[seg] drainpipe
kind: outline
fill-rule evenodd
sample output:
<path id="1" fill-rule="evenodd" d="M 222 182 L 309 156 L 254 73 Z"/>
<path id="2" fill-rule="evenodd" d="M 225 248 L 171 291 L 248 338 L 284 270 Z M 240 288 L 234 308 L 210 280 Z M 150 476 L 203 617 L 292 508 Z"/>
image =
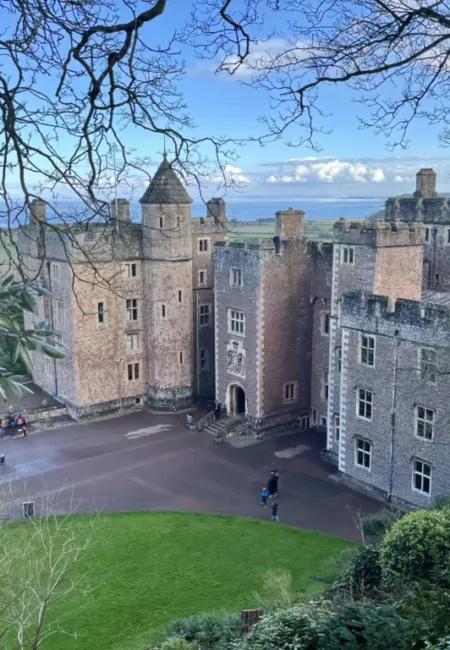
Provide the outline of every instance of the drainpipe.
<path id="1" fill-rule="evenodd" d="M 392 399 L 391 422 L 390 449 L 390 454 L 389 458 L 390 468 L 389 486 L 388 495 L 388 502 L 391 502 L 393 489 L 394 465 L 394 444 L 396 425 L 396 407 L 397 385 L 398 357 L 398 353 L 401 341 L 398 331 L 394 335 L 395 344 L 394 353 L 394 371 L 393 376 Z"/>
<path id="2" fill-rule="evenodd" d="M 200 360 L 199 337 L 199 294 L 197 290 L 196 295 L 196 313 L 195 317 L 196 329 L 196 353 L 197 387 L 197 399 L 200 395 Z M 215 322 L 214 325 L 215 328 Z M 215 355 L 215 349 L 214 352 Z"/>
<path id="3" fill-rule="evenodd" d="M 49 298 L 50 319 L 51 323 L 51 330 L 54 331 L 54 319 L 53 302 L 53 298 L 51 276 L 51 262 L 47 262 L 47 270 L 48 276 L 49 290 L 51 295 Z M 56 360 L 54 357 L 53 361 L 54 371 L 54 385 L 55 393 L 54 395 L 56 399 L 58 396 L 58 390 L 57 367 Z"/>

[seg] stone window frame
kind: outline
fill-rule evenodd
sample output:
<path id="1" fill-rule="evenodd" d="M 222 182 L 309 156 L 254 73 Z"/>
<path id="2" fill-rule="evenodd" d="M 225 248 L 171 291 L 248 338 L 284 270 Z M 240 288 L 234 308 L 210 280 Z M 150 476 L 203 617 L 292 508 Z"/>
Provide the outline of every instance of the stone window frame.
<path id="1" fill-rule="evenodd" d="M 342 347 L 337 347 L 336 350 L 336 357 L 337 369 L 340 374 L 342 370 Z"/>
<path id="2" fill-rule="evenodd" d="M 329 311 L 321 311 L 320 314 L 320 331 L 323 336 L 325 336 L 329 337 L 330 335 L 330 330 L 331 316 Z"/>
<path id="3" fill-rule="evenodd" d="M 162 320 L 167 318 L 167 309 L 166 304 L 161 304 L 161 309 L 160 311 Z"/>
<path id="4" fill-rule="evenodd" d="M 105 326 L 105 305 L 104 301 L 101 301 L 97 302 L 97 324 L 98 328 L 104 328 Z"/>
<path id="5" fill-rule="evenodd" d="M 55 262 L 51 262 L 50 267 L 50 278 L 52 287 L 59 287 L 60 283 L 60 264 Z"/>
<path id="6" fill-rule="evenodd" d="M 135 362 L 127 364 L 127 378 L 129 382 L 134 381 L 138 381 L 140 378 L 140 363 L 138 362 Z"/>
<path id="7" fill-rule="evenodd" d="M 359 332 L 358 343 L 358 363 L 367 367 L 375 368 L 376 350 L 376 337 L 372 334 L 367 334 L 363 332 Z M 370 345 L 364 345 L 364 339 L 373 341 L 373 347 L 370 347 Z M 372 353 L 372 363 L 369 363 L 370 357 L 370 353 Z M 366 360 L 364 360 L 364 356 L 366 356 Z M 366 352 L 366 355 L 363 353 Z"/>
<path id="8" fill-rule="evenodd" d="M 321 417 L 320 415 L 320 426 L 327 428 L 327 417 L 322 415 Z"/>
<path id="9" fill-rule="evenodd" d="M 430 234 L 431 236 L 431 227 L 429 226 L 425 226 L 424 229 L 424 242 L 425 244 L 429 244 L 431 239 Z"/>
<path id="10" fill-rule="evenodd" d="M 298 381 L 291 382 L 287 382 L 283 384 L 283 403 L 286 404 L 292 403 L 298 401 Z"/>
<path id="11" fill-rule="evenodd" d="M 45 376 L 49 378 L 53 378 L 53 360 L 50 356 L 44 355 L 44 368 Z"/>
<path id="12" fill-rule="evenodd" d="M 126 279 L 138 278 L 137 269 L 137 264 L 136 262 L 132 263 L 128 263 L 124 263 L 123 266 L 123 277 Z"/>
<path id="13" fill-rule="evenodd" d="M 355 436 L 354 441 L 354 462 L 355 466 L 370 472 L 372 469 L 372 457 L 373 443 L 369 440 L 365 438 L 359 436 Z M 365 463 L 368 458 L 368 465 Z"/>
<path id="14" fill-rule="evenodd" d="M 182 289 L 178 289 L 177 294 L 178 299 L 178 303 L 181 304 L 183 303 L 183 293 Z"/>
<path id="15" fill-rule="evenodd" d="M 149 283 L 151 283 L 152 279 L 152 271 L 151 266 L 147 266 L 146 269 L 146 281 Z"/>
<path id="16" fill-rule="evenodd" d="M 448 227 L 447 226 L 446 231 L 447 236 L 446 239 L 445 243 L 448 247 L 450 244 L 450 228 Z"/>
<path id="17" fill-rule="evenodd" d="M 197 252 L 200 254 L 209 253 L 210 251 L 210 237 L 199 237 L 198 240 L 198 247 Z M 206 246 L 205 247 L 204 242 L 206 242 Z"/>
<path id="18" fill-rule="evenodd" d="M 210 318 L 212 311 L 212 305 L 208 304 L 198 305 L 198 326 L 202 328 L 202 327 L 206 327 L 210 326 Z"/>
<path id="19" fill-rule="evenodd" d="M 199 350 L 199 371 L 202 372 L 208 372 L 209 370 L 209 354 L 207 348 L 203 348 Z M 201 354 L 204 353 L 203 355 Z"/>
<path id="20" fill-rule="evenodd" d="M 437 384 L 437 351 L 435 348 L 428 346 L 421 346 L 418 350 L 418 373 L 421 379 L 428 382 L 432 384 Z M 431 353 L 435 356 L 434 361 L 427 359 L 423 359 L 423 352 Z"/>
<path id="21" fill-rule="evenodd" d="M 203 287 L 207 286 L 207 270 L 205 269 L 199 269 L 198 272 L 198 285 L 199 287 Z M 201 274 L 204 274 L 204 280 L 202 283 L 201 278 Z"/>
<path id="22" fill-rule="evenodd" d="M 316 409 L 313 409 L 312 412 L 312 421 L 315 426 L 317 423 L 317 413 Z"/>
<path id="23" fill-rule="evenodd" d="M 343 264 L 351 266 L 355 266 L 355 247 L 348 245 L 341 245 L 340 256 L 340 264 Z"/>
<path id="24" fill-rule="evenodd" d="M 431 442 L 434 440 L 435 436 L 436 410 L 422 405 L 416 404 L 414 408 L 414 434 L 416 438 L 424 441 Z M 423 409 L 423 414 L 420 413 L 419 409 Z M 426 435 L 429 430 L 430 436 Z M 419 433 L 420 428 L 423 433 Z M 431 412 L 431 418 L 428 416 Z"/>
<path id="25" fill-rule="evenodd" d="M 372 421 L 373 417 L 374 397 L 373 391 L 365 388 L 357 387 L 356 390 L 356 417 L 367 422 Z M 367 417 L 367 415 L 361 415 L 361 405 L 363 405 L 363 410 L 366 414 L 370 406 L 370 417 Z M 369 394 L 371 397 L 369 401 L 368 397 Z M 364 393 L 364 395 L 361 394 Z"/>
<path id="26" fill-rule="evenodd" d="M 232 307 L 228 307 L 227 318 L 228 332 L 234 336 L 245 337 L 246 331 L 246 316 L 244 310 Z"/>
<path id="27" fill-rule="evenodd" d="M 135 353 L 140 351 L 140 345 L 141 341 L 140 332 L 127 332 L 126 335 L 126 349 L 128 353 Z M 136 341 L 137 341 L 136 347 L 134 347 L 133 343 L 131 342 Z"/>
<path id="28" fill-rule="evenodd" d="M 138 307 L 138 299 L 134 298 L 129 298 L 131 299 L 126 299 L 126 311 L 127 323 L 129 323 L 138 321 L 139 316 Z"/>
<path id="29" fill-rule="evenodd" d="M 329 391 L 329 371 L 328 369 L 323 372 L 321 382 L 321 399 L 325 401 L 328 401 Z"/>
<path id="30" fill-rule="evenodd" d="M 334 442 L 339 442 L 340 438 L 340 414 L 335 413 L 333 419 L 333 438 Z"/>
<path id="31" fill-rule="evenodd" d="M 182 365 L 183 365 L 183 353 L 181 350 L 179 353 L 179 364 Z"/>
<path id="32" fill-rule="evenodd" d="M 413 491 L 429 497 L 431 497 L 432 479 L 432 467 L 431 463 L 420 458 L 412 458 L 412 482 L 411 486 Z M 421 487 L 417 487 L 417 479 L 419 478 Z M 428 490 L 424 490 L 423 487 L 428 483 Z M 425 471 L 425 467 L 429 467 L 429 472 Z"/>
<path id="33" fill-rule="evenodd" d="M 65 322 L 65 312 L 64 303 L 60 300 L 55 300 L 54 303 L 55 311 L 54 309 L 55 323 L 57 329 L 63 329 Z"/>
<path id="34" fill-rule="evenodd" d="M 242 281 L 243 277 L 243 273 L 241 268 L 236 267 L 232 267 L 231 269 L 230 267 L 230 286 L 236 288 L 241 288 L 243 287 L 243 283 Z M 236 281 L 236 277 L 237 279 L 239 281 Z"/>
<path id="35" fill-rule="evenodd" d="M 300 416 L 299 421 L 299 426 L 301 430 L 307 430 L 311 428 L 311 415 L 308 415 L 304 416 Z"/>

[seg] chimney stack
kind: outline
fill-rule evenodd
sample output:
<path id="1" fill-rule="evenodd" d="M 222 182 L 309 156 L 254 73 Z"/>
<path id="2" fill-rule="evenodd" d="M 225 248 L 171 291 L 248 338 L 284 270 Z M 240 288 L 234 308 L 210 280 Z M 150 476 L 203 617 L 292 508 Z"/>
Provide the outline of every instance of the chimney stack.
<path id="1" fill-rule="evenodd" d="M 130 211 L 130 203 L 127 199 L 121 198 L 117 198 L 119 199 L 111 201 L 111 213 L 114 220 L 118 220 L 124 222 L 131 222 Z M 117 216 L 116 213 L 116 202 L 117 204 Z"/>
<path id="2" fill-rule="evenodd" d="M 213 218 L 217 221 L 223 222 L 227 220 L 226 211 L 226 204 L 223 198 L 211 198 L 207 203 L 207 218 Z"/>
<path id="3" fill-rule="evenodd" d="M 304 237 L 304 226 L 305 212 L 301 210 L 296 210 L 292 208 L 287 209 L 289 210 L 281 211 L 276 212 L 276 236 L 280 238 L 280 240 L 293 239 L 300 239 Z"/>
<path id="4" fill-rule="evenodd" d="M 417 173 L 416 178 L 416 190 L 414 193 L 414 198 L 437 198 L 436 185 L 436 174 L 433 169 L 429 168 L 423 168 Z"/>
<path id="5" fill-rule="evenodd" d="M 46 222 L 46 204 L 43 200 L 39 199 L 34 199 L 31 203 L 31 216 L 32 220 L 39 222 Z"/>

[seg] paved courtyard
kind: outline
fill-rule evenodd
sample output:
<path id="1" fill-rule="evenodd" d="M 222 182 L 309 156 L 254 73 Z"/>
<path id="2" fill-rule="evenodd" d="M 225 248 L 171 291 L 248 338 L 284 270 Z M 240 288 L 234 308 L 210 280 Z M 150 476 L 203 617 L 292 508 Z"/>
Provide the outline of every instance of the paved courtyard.
<path id="1" fill-rule="evenodd" d="M 248 447 L 237 449 L 226 444 L 217 445 L 209 434 L 186 430 L 184 426 L 185 414 L 163 415 L 139 412 L 91 424 L 74 425 L 0 443 L 0 452 L 6 455 L 6 463 L 0 466 L 0 485 L 4 494 L 11 490 L 9 511 L 14 515 L 19 514 L 23 500 L 35 500 L 38 511 L 43 502 L 51 500 L 59 512 L 128 509 L 174 509 L 269 518 L 269 510 L 259 506 L 259 493 L 272 467 L 276 466 L 280 472 L 279 511 L 281 522 L 349 538 L 356 538 L 354 518 L 358 512 L 366 513 L 378 510 L 381 504 L 334 481 L 336 470 L 319 458 L 319 450 L 324 447 L 324 438 L 315 433 L 305 432 L 272 438 Z"/>

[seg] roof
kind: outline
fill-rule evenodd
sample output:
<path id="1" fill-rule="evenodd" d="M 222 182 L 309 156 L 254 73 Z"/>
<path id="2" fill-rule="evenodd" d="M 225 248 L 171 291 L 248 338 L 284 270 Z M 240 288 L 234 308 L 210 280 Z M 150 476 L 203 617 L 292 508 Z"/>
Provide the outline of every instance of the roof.
<path id="1" fill-rule="evenodd" d="M 430 303 L 439 305 L 444 306 L 450 306 L 450 292 L 442 292 L 431 290 L 425 290 L 422 294 L 421 303 Z"/>
<path id="2" fill-rule="evenodd" d="M 140 204 L 189 204 L 193 202 L 192 198 L 188 194 L 179 178 L 167 160 L 166 154 L 164 154 L 164 158 L 147 189 L 140 200 Z"/>

